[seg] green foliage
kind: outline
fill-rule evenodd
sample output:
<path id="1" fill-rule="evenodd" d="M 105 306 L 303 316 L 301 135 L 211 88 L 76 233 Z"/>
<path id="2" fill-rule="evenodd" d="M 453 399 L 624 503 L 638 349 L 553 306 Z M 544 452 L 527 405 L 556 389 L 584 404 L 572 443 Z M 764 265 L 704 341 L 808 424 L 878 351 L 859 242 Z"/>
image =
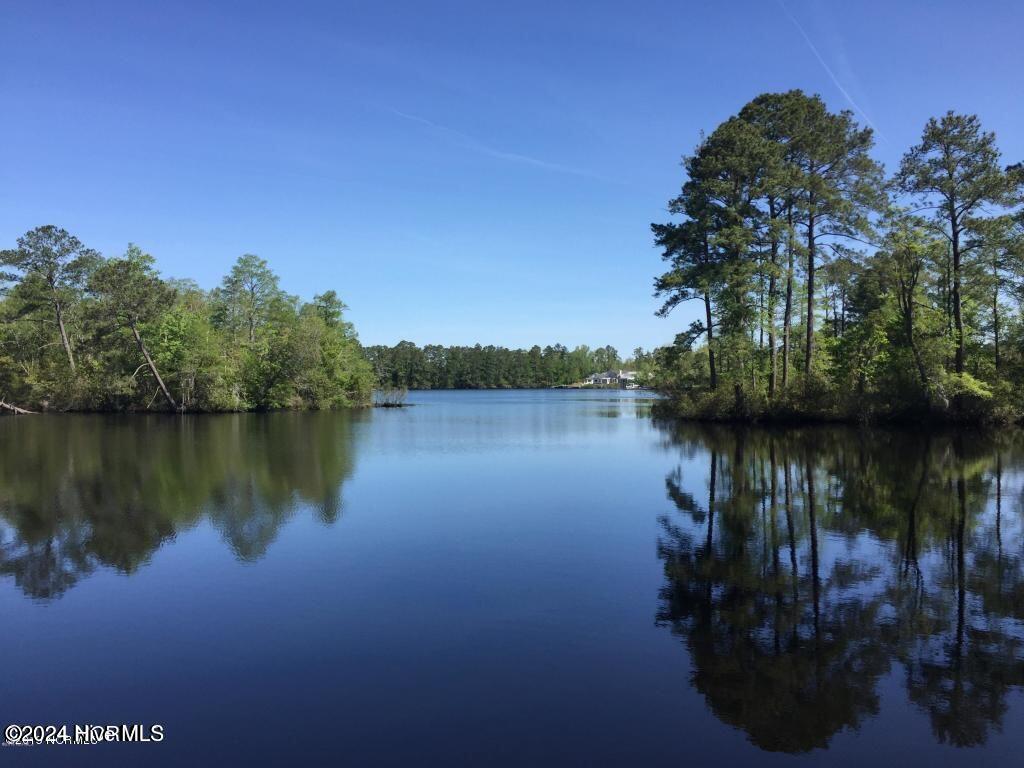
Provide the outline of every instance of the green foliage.
<path id="1" fill-rule="evenodd" d="M 237 359 L 223 353 L 223 341 L 210 319 L 210 306 L 201 295 L 183 296 L 179 293 L 178 302 L 152 326 L 150 336 L 153 355 L 160 370 L 169 372 L 172 390 L 176 392 L 183 408 L 190 410 L 230 411 L 246 407 L 236 390 L 239 377 Z"/>
<path id="2" fill-rule="evenodd" d="M 344 319 L 345 306 L 333 290 L 317 296 L 308 304 L 284 293 L 266 262 L 252 255 L 242 256 L 219 288 L 207 294 L 192 282 L 161 279 L 153 258 L 132 244 L 121 258 L 105 259 L 56 227 L 42 227 L 19 239 L 17 249 L 2 252 L 0 262 L 12 270 L 3 276 L 11 284 L 0 299 L 0 397 L 32 409 L 137 410 L 160 408 L 205 411 L 290 408 L 333 408 L 368 405 L 374 373 L 363 357 L 353 326 Z"/>
<path id="3" fill-rule="evenodd" d="M 393 347 L 373 346 L 365 348 L 364 352 L 374 371 L 376 385 L 385 388 L 426 389 L 452 389 L 534 388 L 579 383 L 590 374 L 632 366 L 638 370 L 640 362 L 646 365 L 646 374 L 654 368 L 653 360 L 645 360 L 643 350 L 636 350 L 640 357 L 624 364 L 612 346 L 593 349 L 583 346 L 570 350 L 561 344 L 542 348 L 535 346 L 528 350 L 478 345 L 471 347 L 445 347 L 430 345 L 421 348 L 409 341 L 403 341 Z"/>
<path id="4" fill-rule="evenodd" d="M 908 151 L 892 184 L 885 184 L 880 166 L 870 157 L 871 130 L 859 128 L 849 112 L 830 114 L 819 97 L 793 92 L 761 95 L 717 128 L 685 162 L 687 179 L 668 209 L 681 220 L 651 226 L 670 269 L 655 279 L 655 292 L 665 300 L 660 315 L 691 299 L 703 300 L 703 315 L 657 356 L 657 384 L 672 397 L 677 413 L 704 418 L 945 419 L 972 421 L 1007 421 L 1021 418 L 1023 366 L 1021 300 L 1024 296 L 1024 179 L 1020 165 L 1001 169 L 994 135 L 982 131 L 977 117 L 952 114 L 928 122 L 920 144 Z M 915 213 L 899 206 L 912 201 Z"/>

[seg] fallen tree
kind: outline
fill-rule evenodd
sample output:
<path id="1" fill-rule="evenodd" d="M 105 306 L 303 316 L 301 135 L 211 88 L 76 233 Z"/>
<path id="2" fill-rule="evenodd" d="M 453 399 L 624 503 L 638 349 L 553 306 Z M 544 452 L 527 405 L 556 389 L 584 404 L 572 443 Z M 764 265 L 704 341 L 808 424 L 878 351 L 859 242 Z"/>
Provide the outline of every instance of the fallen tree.
<path id="1" fill-rule="evenodd" d="M 16 415 L 25 415 L 34 414 L 35 412 L 27 410 L 6 402 L 2 399 L 0 399 L 0 411 L 5 411 L 13 413 Z"/>

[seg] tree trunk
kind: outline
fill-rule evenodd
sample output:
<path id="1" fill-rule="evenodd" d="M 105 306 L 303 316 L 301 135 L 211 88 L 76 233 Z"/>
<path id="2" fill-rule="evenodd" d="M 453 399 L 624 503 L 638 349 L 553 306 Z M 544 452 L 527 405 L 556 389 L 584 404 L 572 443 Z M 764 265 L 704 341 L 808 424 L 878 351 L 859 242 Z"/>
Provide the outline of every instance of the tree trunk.
<path id="1" fill-rule="evenodd" d="M 994 363 L 997 373 L 1000 369 L 1001 365 L 999 329 L 999 324 L 998 307 L 996 303 L 994 307 Z"/>
<path id="2" fill-rule="evenodd" d="M 814 348 L 814 304 L 815 282 L 815 217 L 809 213 L 807 240 L 808 251 L 807 258 L 807 276 L 806 335 L 804 369 L 805 377 L 810 374 Z"/>
<path id="3" fill-rule="evenodd" d="M 68 359 L 70 368 L 72 373 L 76 373 L 76 365 L 68 334 L 65 325 L 63 308 L 59 300 L 54 297 L 53 304 L 55 309 L 61 340 Z"/>
<path id="4" fill-rule="evenodd" d="M 144 357 L 147 364 L 166 400 L 173 410 L 178 410 L 178 406 L 159 373 L 143 341 L 135 323 L 131 323 L 130 326 L 137 344 Z"/>
<path id="5" fill-rule="evenodd" d="M 994 256 L 993 258 L 993 299 L 992 303 L 993 315 L 994 345 L 994 360 L 995 370 L 998 372 L 1001 366 L 1000 345 L 999 304 L 999 276 L 998 265 Z"/>
<path id="6" fill-rule="evenodd" d="M 769 322 L 768 335 L 769 357 L 769 381 L 768 385 L 769 393 L 769 399 L 774 398 L 777 386 L 777 359 L 776 338 L 774 322 L 775 318 L 775 294 L 777 289 L 775 275 L 770 276 L 769 293 Z"/>
<path id="7" fill-rule="evenodd" d="M 791 342 L 791 328 L 793 289 L 794 253 L 792 238 L 792 205 L 789 204 L 787 214 L 789 232 L 787 236 L 787 251 L 788 259 L 783 324 L 782 386 L 785 390 L 788 382 Z"/>
<path id="8" fill-rule="evenodd" d="M 768 388 L 769 400 L 774 397 L 777 384 L 777 363 L 775 325 L 775 318 L 777 298 L 777 267 L 779 246 L 777 232 L 775 225 L 777 214 L 774 203 L 770 203 L 770 214 L 772 226 L 770 259 L 771 263 L 768 286 L 768 335 L 769 357 L 769 377 Z"/>
<path id="9" fill-rule="evenodd" d="M 944 304 L 947 334 L 952 335 L 953 330 L 952 312 L 952 271 L 950 251 L 952 249 L 947 249 L 947 251 L 943 273 Z"/>
<path id="10" fill-rule="evenodd" d="M 758 349 L 763 351 L 764 343 L 764 320 L 765 298 L 765 292 L 764 277 L 762 273 L 759 278 L 758 297 Z"/>
<path id="11" fill-rule="evenodd" d="M 959 374 L 964 373 L 965 353 L 965 342 L 963 329 L 961 291 L 961 268 L 960 229 L 955 208 L 955 203 L 951 200 L 949 208 L 951 231 L 953 270 L 952 302 L 953 306 L 956 346 L 955 361 L 955 371 Z"/>
<path id="12" fill-rule="evenodd" d="M 1 399 L 0 400 L 0 410 L 5 410 L 16 415 L 27 415 L 36 413 L 8 403 Z"/>
<path id="13" fill-rule="evenodd" d="M 710 295 L 706 290 L 704 293 L 704 299 L 706 315 L 706 327 L 710 376 L 710 385 L 712 390 L 717 389 L 718 382 L 717 375 L 715 355 L 713 345 L 713 325 Z"/>
<path id="14" fill-rule="evenodd" d="M 927 377 L 926 369 L 918 346 L 915 339 L 914 334 L 913 297 L 912 292 L 905 302 L 904 317 L 905 333 L 914 358 L 925 399 L 926 405 L 930 411 L 931 405 L 930 386 Z"/>

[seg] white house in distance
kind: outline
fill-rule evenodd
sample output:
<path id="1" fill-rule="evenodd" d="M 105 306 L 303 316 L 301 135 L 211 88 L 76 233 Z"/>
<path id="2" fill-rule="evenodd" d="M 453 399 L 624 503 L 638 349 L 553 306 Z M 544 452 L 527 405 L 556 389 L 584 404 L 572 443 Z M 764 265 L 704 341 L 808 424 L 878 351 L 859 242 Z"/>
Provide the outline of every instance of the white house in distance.
<path id="1" fill-rule="evenodd" d="M 617 370 L 619 371 L 608 371 L 592 374 L 586 378 L 583 382 L 585 386 L 606 387 L 616 387 L 627 388 L 636 384 L 637 373 L 634 371 Z"/>

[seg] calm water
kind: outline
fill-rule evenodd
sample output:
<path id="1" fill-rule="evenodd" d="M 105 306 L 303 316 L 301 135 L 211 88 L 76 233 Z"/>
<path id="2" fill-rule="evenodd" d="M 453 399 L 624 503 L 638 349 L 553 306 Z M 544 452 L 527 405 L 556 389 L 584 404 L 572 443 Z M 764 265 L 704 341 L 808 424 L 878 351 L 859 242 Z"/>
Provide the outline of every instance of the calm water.
<path id="1" fill-rule="evenodd" d="M 1019 764 L 1024 745 L 1024 436 L 1014 432 L 991 437 L 824 428 L 773 432 L 655 422 L 648 399 L 634 393 L 537 391 L 418 394 L 413 408 L 356 413 L 157 417 L 48 416 L 0 419 L 0 723 L 161 723 L 167 732 L 163 744 L 0 748 L 3 764 L 248 764 L 529 765 Z"/>

